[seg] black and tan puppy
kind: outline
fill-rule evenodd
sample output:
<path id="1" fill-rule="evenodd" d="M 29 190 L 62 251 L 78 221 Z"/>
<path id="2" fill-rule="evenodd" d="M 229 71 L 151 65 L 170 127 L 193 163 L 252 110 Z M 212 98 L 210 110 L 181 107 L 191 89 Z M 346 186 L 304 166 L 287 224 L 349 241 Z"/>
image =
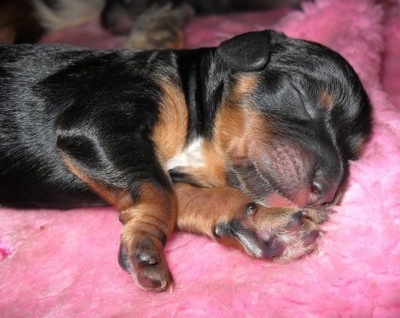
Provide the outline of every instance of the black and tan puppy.
<path id="1" fill-rule="evenodd" d="M 285 6 L 290 6 L 294 7 L 299 5 L 300 0 L 215 0 L 211 1 L 197 0 L 2 0 L 9 2 L 15 2 L 28 1 L 33 4 L 33 16 L 40 25 L 49 32 L 61 29 L 70 28 L 96 17 L 100 17 L 102 27 L 116 34 L 128 34 L 127 39 L 123 46 L 127 48 L 153 49 L 158 48 L 182 48 L 184 44 L 183 28 L 193 15 L 220 14 L 231 12 L 256 11 L 265 10 Z"/>
<path id="2" fill-rule="evenodd" d="M 219 47 L 194 50 L 118 51 L 99 51 L 63 46 L 14 45 L 0 47 L 0 201 L 3 205 L 24 208 L 66 208 L 112 204 L 120 211 L 120 219 L 124 226 L 121 239 L 119 263 L 132 274 L 143 288 L 160 291 L 170 288 L 173 281 L 163 253 L 163 246 L 176 225 L 182 230 L 205 234 L 225 244 L 239 247 L 254 257 L 285 260 L 299 257 L 315 249 L 318 225 L 327 218 L 329 204 L 334 201 L 347 174 L 349 161 L 356 158 L 369 133 L 371 124 L 369 100 L 355 72 L 343 58 L 329 49 L 318 44 L 289 38 L 272 30 L 240 35 L 224 42 Z"/>
<path id="3" fill-rule="evenodd" d="M 103 27 L 117 34 L 129 34 L 129 35 L 123 46 L 129 48 L 145 48 L 149 49 L 158 48 L 182 48 L 184 44 L 183 28 L 193 15 L 225 14 L 232 12 L 259 11 L 271 9 L 279 7 L 290 6 L 294 7 L 300 5 L 300 0 L 216 0 L 212 1 L 196 0 L 116 0 L 105 0 L 105 5 L 101 13 L 101 22 Z M 66 4 L 65 0 L 58 0 L 60 4 Z"/>

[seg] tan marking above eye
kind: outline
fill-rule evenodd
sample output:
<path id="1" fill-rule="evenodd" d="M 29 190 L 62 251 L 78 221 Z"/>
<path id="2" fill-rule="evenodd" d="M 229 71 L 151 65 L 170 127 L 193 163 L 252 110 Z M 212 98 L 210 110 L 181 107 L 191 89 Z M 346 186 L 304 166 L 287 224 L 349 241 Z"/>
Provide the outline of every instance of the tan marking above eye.
<path id="1" fill-rule="evenodd" d="M 329 92 L 325 91 L 324 91 L 320 94 L 319 99 L 320 97 L 320 103 L 323 108 L 329 110 L 333 107 L 334 103 L 334 98 Z"/>

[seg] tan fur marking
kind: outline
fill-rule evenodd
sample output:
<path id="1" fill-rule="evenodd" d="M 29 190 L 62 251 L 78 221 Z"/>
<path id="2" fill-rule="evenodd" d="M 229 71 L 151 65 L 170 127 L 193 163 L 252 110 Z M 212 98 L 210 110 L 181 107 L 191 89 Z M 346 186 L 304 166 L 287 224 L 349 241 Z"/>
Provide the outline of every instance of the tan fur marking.
<path id="1" fill-rule="evenodd" d="M 290 222 L 294 222 L 292 216 L 299 210 L 288 208 L 271 208 L 258 205 L 254 205 L 256 209 L 255 214 L 250 216 L 246 214 L 248 205 L 253 201 L 237 190 L 228 187 L 206 188 L 200 188 L 185 184 L 177 184 L 175 188 L 177 195 L 179 204 L 177 225 L 180 230 L 206 235 L 227 246 L 235 247 L 243 250 L 254 257 L 262 257 L 260 254 L 254 254 L 252 250 L 247 250 L 239 241 L 239 240 L 228 235 L 217 239 L 214 235 L 215 226 L 220 223 L 227 223 L 233 219 L 240 223 L 244 228 L 259 235 L 268 237 L 268 233 L 275 233 L 286 246 L 286 251 L 280 256 L 273 260 L 280 262 L 297 258 L 314 250 L 316 245 L 304 246 L 305 237 L 313 231 L 319 229 L 318 226 L 306 217 L 302 222 L 295 227 L 290 227 Z M 312 217 L 315 211 L 308 210 L 303 212 Z"/>
<path id="2" fill-rule="evenodd" d="M 247 156 L 247 145 L 244 139 L 245 127 L 245 110 L 235 105 L 224 105 L 223 107 L 217 116 L 216 120 L 215 129 L 216 133 L 215 138 L 218 145 L 220 149 L 225 149 L 226 152 L 231 154 L 236 157 L 241 158 Z"/>
<path id="3" fill-rule="evenodd" d="M 179 29 L 178 28 L 174 30 L 176 33 L 176 39 L 173 41 L 167 42 L 165 46 L 165 48 L 172 49 L 180 49 L 184 48 L 185 43 L 184 40 L 184 36 L 183 32 Z"/>
<path id="4" fill-rule="evenodd" d="M 244 211 L 246 204 L 252 202 L 247 197 L 237 190 L 226 187 L 204 188 L 198 188 L 186 184 L 180 183 L 175 186 L 179 205 L 178 214 L 178 228 L 182 230 L 202 234 L 213 237 L 212 229 L 219 222 L 225 221 L 227 222 L 240 213 L 237 211 Z"/>
<path id="5" fill-rule="evenodd" d="M 177 201 L 174 193 L 149 182 L 141 185 L 139 189 L 139 198 L 135 205 L 128 207 L 120 212 L 120 221 L 124 224 L 121 236 L 122 245 L 127 249 L 130 258 L 135 269 L 136 278 L 142 278 L 159 281 L 160 285 L 155 290 L 160 291 L 172 288 L 173 280 L 166 261 L 163 250 L 163 244 L 172 232 L 176 225 L 177 207 Z M 141 255 L 149 255 L 154 257 L 155 263 L 144 266 L 136 263 L 138 256 Z"/>
<path id="6" fill-rule="evenodd" d="M 147 289 L 152 289 L 156 291 L 162 291 L 172 287 L 173 280 L 166 261 L 163 250 L 163 245 L 176 226 L 177 210 L 177 201 L 175 193 L 158 185 L 151 182 L 142 183 L 139 188 L 139 194 L 138 199 L 134 201 L 126 189 L 112 189 L 94 180 L 89 176 L 65 154 L 62 154 L 63 160 L 66 166 L 76 175 L 105 200 L 116 207 L 120 212 L 119 219 L 124 224 L 121 236 L 121 244 L 127 252 L 130 262 L 130 267 L 134 268 L 134 275 L 141 286 Z M 142 255 L 154 257 L 155 263 L 150 262 L 145 265 L 138 264 L 138 255 Z M 148 280 L 153 281 L 157 281 L 159 285 L 153 287 L 146 284 Z"/>
<path id="7" fill-rule="evenodd" d="M 203 159 L 208 171 L 208 178 L 212 183 L 213 186 L 222 186 L 226 184 L 226 179 L 225 181 L 226 173 L 226 159 L 221 148 L 219 150 L 218 146 L 211 142 L 205 141 L 203 145 Z"/>
<path id="8" fill-rule="evenodd" d="M 153 233 L 155 236 L 158 235 L 160 230 L 166 235 L 172 232 L 175 226 L 176 218 L 177 203 L 174 193 L 170 193 L 163 189 L 150 183 L 143 184 L 140 188 L 140 196 L 138 202 L 134 202 L 130 195 L 125 190 L 119 189 L 110 189 L 87 176 L 68 156 L 64 155 L 63 160 L 68 169 L 76 175 L 90 187 L 95 192 L 101 197 L 120 211 L 120 221 L 128 226 L 124 231 L 123 238 L 128 241 L 137 236 L 136 232 L 140 235 L 143 231 L 147 233 Z M 145 229 L 141 228 L 143 224 L 147 225 Z"/>
<path id="9" fill-rule="evenodd" d="M 15 30 L 14 26 L 2 26 L 1 30 L 0 31 L 0 44 L 5 44 L 14 43 L 16 36 L 16 28 Z"/>
<path id="10" fill-rule="evenodd" d="M 237 84 L 233 89 L 231 95 L 227 98 L 217 116 L 215 126 L 215 136 L 217 145 L 221 149 L 225 149 L 225 151 L 230 158 L 236 160 L 243 160 L 249 156 L 249 147 L 256 142 L 260 142 L 260 137 L 265 138 L 268 128 L 266 119 L 262 118 L 253 107 L 252 95 L 259 79 L 255 76 L 242 76 L 237 80 Z"/>
<path id="11" fill-rule="evenodd" d="M 113 189 L 107 187 L 99 183 L 92 179 L 87 175 L 76 165 L 73 162 L 67 155 L 62 155 L 63 162 L 72 173 L 73 173 L 84 182 L 97 194 L 107 202 L 115 207 L 119 210 L 123 210 L 134 204 L 132 199 L 130 195 L 124 190 L 115 188 Z"/>
<path id="12" fill-rule="evenodd" d="M 177 205 L 176 198 L 174 193 L 170 193 L 150 183 L 145 183 L 140 188 L 140 195 L 139 201 L 135 205 L 121 211 L 120 220 L 125 224 L 131 224 L 131 226 L 136 227 L 136 231 L 140 232 L 144 230 L 148 232 L 151 226 L 162 231 L 166 235 L 172 232 L 175 226 L 176 222 Z M 137 228 L 137 224 L 142 226 L 145 224 L 147 225 L 145 229 L 141 228 Z"/>
<path id="13" fill-rule="evenodd" d="M 173 156 L 184 148 L 188 129 L 188 111 L 184 96 L 180 88 L 170 83 L 162 82 L 161 81 L 160 86 L 163 90 L 164 96 L 163 100 L 159 106 L 160 108 L 160 115 L 152 133 L 152 138 L 157 148 L 158 154 L 164 163 L 173 157 Z"/>
<path id="14" fill-rule="evenodd" d="M 226 164 L 225 155 L 223 151 L 216 146 L 216 144 L 208 141 L 203 141 L 202 148 L 201 147 L 202 158 L 204 165 L 196 167 L 190 166 L 182 167 L 178 167 L 178 170 L 183 173 L 189 174 L 196 184 L 203 187 L 217 187 L 226 185 Z"/>
<path id="15" fill-rule="evenodd" d="M 168 4 L 161 7 L 150 8 L 138 16 L 135 22 L 135 26 L 124 44 L 124 48 L 132 48 L 132 47 L 144 49 L 164 48 L 175 49 L 179 49 L 184 47 L 184 35 L 182 31 L 182 28 L 193 15 L 194 11 L 190 5 L 186 4 L 181 5 L 175 8 Z"/>
<path id="16" fill-rule="evenodd" d="M 157 29 L 151 30 L 153 29 L 145 30 L 145 31 L 133 29 L 127 40 L 123 45 L 124 48 L 129 48 L 152 49 L 156 48 L 177 49 L 182 49 L 184 46 L 184 37 L 183 32 L 179 29 L 172 26 L 165 26 L 164 30 Z"/>
<path id="17" fill-rule="evenodd" d="M 195 179 L 197 183 L 205 187 L 218 187 L 226 185 L 226 168 L 228 163 L 233 163 L 247 158 L 249 154 L 249 146 L 255 143 L 259 143 L 260 137 L 265 137 L 266 127 L 266 121 L 253 109 L 251 96 L 257 84 L 258 77 L 245 75 L 238 78 L 235 86 L 230 94 L 223 103 L 216 117 L 215 121 L 214 136 L 212 142 L 204 140 L 202 147 L 202 154 L 204 163 L 204 167 L 196 168 L 188 168 L 185 172 L 189 174 Z"/>
<path id="18" fill-rule="evenodd" d="M 334 99 L 332 95 L 328 92 L 327 91 L 323 91 L 320 95 L 320 101 L 321 105 L 323 108 L 328 110 L 332 108 L 334 103 Z"/>
<path id="19" fill-rule="evenodd" d="M 229 100 L 234 103 L 244 99 L 246 97 L 251 95 L 256 87 L 257 87 L 259 81 L 258 76 L 254 75 L 241 75 L 236 79 L 236 83 L 234 88 L 232 90 Z"/>

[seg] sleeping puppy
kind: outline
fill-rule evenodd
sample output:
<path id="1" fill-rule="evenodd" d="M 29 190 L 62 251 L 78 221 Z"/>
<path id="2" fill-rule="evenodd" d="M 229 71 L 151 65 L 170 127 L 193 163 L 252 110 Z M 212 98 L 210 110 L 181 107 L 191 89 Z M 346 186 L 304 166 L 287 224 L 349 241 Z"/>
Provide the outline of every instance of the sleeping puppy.
<path id="1" fill-rule="evenodd" d="M 254 257 L 278 260 L 294 259 L 314 251 L 319 231 L 318 224 L 327 219 L 330 205 L 336 202 L 347 175 L 349 162 L 356 159 L 370 132 L 371 122 L 370 102 L 356 73 L 340 55 L 316 43 L 292 39 L 272 30 L 240 35 L 224 42 L 219 47 L 177 51 L 171 50 L 136 51 L 128 50 L 93 50 L 57 45 L 51 46 L 17 45 L 0 47 L 0 202 L 6 206 L 22 208 L 69 208 L 110 204 L 120 211 L 119 218 L 123 225 L 119 258 L 120 265 L 134 276 L 140 286 L 148 290 L 163 291 L 171 288 L 173 281 L 162 248 L 176 226 L 181 230 L 204 234 L 224 244 L 240 248 Z"/>
<path id="2" fill-rule="evenodd" d="M 101 21 L 104 28 L 108 29 L 117 34 L 130 34 L 124 44 L 125 48 L 145 48 L 149 49 L 158 48 L 182 48 L 184 44 L 183 28 L 193 15 L 225 14 L 231 12 L 260 11 L 286 6 L 290 6 L 294 7 L 300 5 L 300 0 L 216 0 L 212 1 L 194 0 L 143 0 L 139 1 L 131 0 L 105 0 L 105 6 L 101 13 Z"/>

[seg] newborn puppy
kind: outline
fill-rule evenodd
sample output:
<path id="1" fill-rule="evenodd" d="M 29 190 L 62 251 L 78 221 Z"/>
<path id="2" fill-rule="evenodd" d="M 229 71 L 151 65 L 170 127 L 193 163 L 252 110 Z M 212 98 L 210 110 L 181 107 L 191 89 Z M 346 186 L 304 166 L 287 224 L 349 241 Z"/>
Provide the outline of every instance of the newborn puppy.
<path id="1" fill-rule="evenodd" d="M 238 35 L 215 48 L 143 51 L 121 50 L 92 50 L 59 45 L 16 45 L 0 46 L 0 201 L 3 205 L 24 208 L 67 208 L 111 204 L 120 211 L 119 217 L 123 225 L 119 263 L 133 275 L 141 287 L 156 291 L 169 290 L 173 281 L 162 248 L 176 226 L 182 230 L 205 234 L 227 245 L 239 247 L 254 257 L 281 260 L 298 258 L 314 250 L 319 231 L 318 224 L 327 219 L 330 204 L 335 202 L 348 173 L 348 162 L 356 159 L 370 132 L 371 124 L 370 102 L 356 73 L 340 55 L 321 45 L 307 41 L 291 39 L 280 33 L 269 30 Z"/>
<path id="2" fill-rule="evenodd" d="M 129 34 L 124 46 L 128 48 L 144 48 L 148 49 L 157 48 L 182 48 L 184 44 L 183 28 L 193 15 L 214 14 L 272 9 L 282 6 L 298 6 L 301 0 L 269 0 L 265 1 L 253 0 L 219 0 L 215 1 L 191 0 L 58 0 L 54 1 L 38 0 L 33 0 L 35 11 L 34 15 L 45 29 L 52 31 L 72 27 L 89 20 L 100 16 L 102 26 L 116 34 Z"/>

